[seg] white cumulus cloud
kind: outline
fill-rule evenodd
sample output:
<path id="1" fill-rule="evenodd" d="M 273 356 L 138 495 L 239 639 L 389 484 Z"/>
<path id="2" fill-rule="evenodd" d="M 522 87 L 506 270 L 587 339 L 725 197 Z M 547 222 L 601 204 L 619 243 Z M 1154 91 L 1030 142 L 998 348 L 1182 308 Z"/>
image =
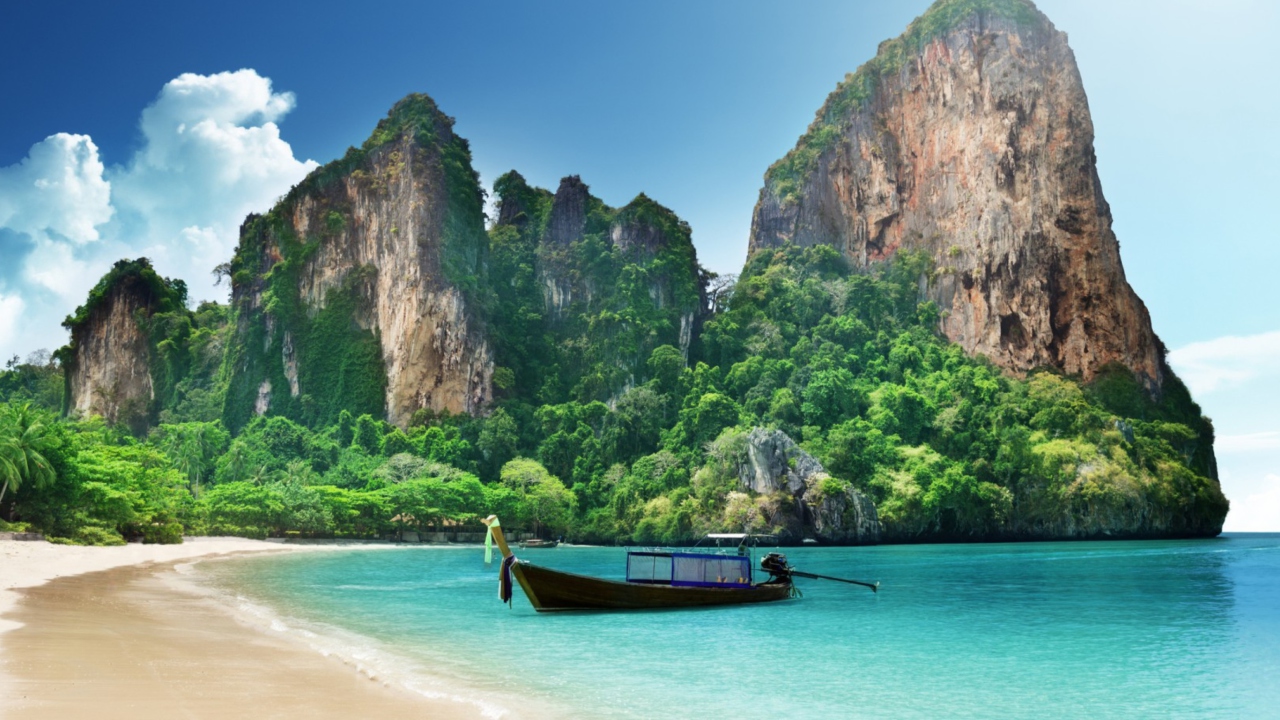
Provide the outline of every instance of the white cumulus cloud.
<path id="1" fill-rule="evenodd" d="M 51 302 L 42 302 L 35 310 L 51 305 L 64 306 L 67 311 L 84 301 L 88 291 L 111 264 L 105 258 L 81 251 L 72 245 L 47 238 L 38 237 L 31 252 L 27 257 L 24 275 L 28 289 L 52 292 L 56 299 L 50 298 Z M 60 315 L 54 323 L 55 330 L 61 319 Z"/>
<path id="2" fill-rule="evenodd" d="M 136 234 L 146 242 L 134 245 L 152 256 L 161 273 L 182 275 L 196 298 L 213 296 L 210 272 L 215 264 L 229 259 L 238 239 L 238 228 L 248 213 L 264 211 L 318 164 L 294 158 L 291 146 L 281 138 L 277 122 L 296 105 L 292 93 L 274 93 L 270 80 L 248 69 L 205 76 L 185 73 L 165 85 L 155 102 L 142 112 L 141 127 L 145 144 L 128 165 L 112 175 L 117 204 L 132 218 L 140 218 Z"/>
<path id="3" fill-rule="evenodd" d="M 14 165 L 0 169 L 0 226 L 32 236 L 57 235 L 76 244 L 99 240 L 97 227 L 111 220 L 113 212 L 110 202 L 111 186 L 104 178 L 104 170 L 97 147 L 88 136 L 58 133 L 32 146 L 26 158 Z"/>
<path id="4" fill-rule="evenodd" d="M 1194 394 L 1208 394 L 1220 389 L 1241 384 L 1263 375 L 1280 373 L 1280 330 L 1249 336 L 1227 336 L 1190 344 L 1172 351 L 1168 355 L 1169 362 Z"/>
<path id="5" fill-rule="evenodd" d="M 161 274 L 186 280 L 193 300 L 225 298 L 226 290 L 213 288 L 212 267 L 231 258 L 246 214 L 265 211 L 318 164 L 296 158 L 277 125 L 296 105 L 293 93 L 275 91 L 270 80 L 251 69 L 207 75 L 183 74 L 162 86 L 154 102 L 140 112 L 141 145 L 135 154 L 106 167 L 89 136 L 58 133 L 33 146 L 25 158 L 0 170 L 0 247 L 4 254 L 0 277 L 0 314 L 0 357 L 24 354 L 41 347 L 54 348 L 66 341 L 59 322 L 83 300 L 94 283 L 117 259 L 149 256 Z"/>

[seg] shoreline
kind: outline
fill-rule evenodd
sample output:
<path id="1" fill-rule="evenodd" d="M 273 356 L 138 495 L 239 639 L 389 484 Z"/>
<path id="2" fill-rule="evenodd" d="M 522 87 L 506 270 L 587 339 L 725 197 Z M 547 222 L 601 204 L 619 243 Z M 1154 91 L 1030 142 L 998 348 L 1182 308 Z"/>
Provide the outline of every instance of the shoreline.
<path id="1" fill-rule="evenodd" d="M 0 540 L 0 607 L 0 635 L 19 626 L 3 618 L 22 598 L 21 591 L 41 586 L 55 579 L 131 566 L 159 563 L 172 563 L 218 557 L 324 551 L 344 549 L 377 549 L 399 547 L 399 544 L 336 540 L 296 543 L 231 537 L 198 536 L 184 538 L 184 543 L 173 545 L 156 545 L 133 543 L 120 546 L 92 546 L 58 545 L 39 540 Z"/>
<path id="2" fill-rule="evenodd" d="M 176 714 L 191 717 L 354 717 L 384 715 L 466 718 L 487 716 L 484 705 L 457 694 L 414 692 L 363 670 L 358 664 L 237 616 L 234 608 L 214 596 L 217 592 L 185 578 L 190 565 L 204 560 L 301 552 L 395 548 L 362 543 L 288 544 L 232 538 L 198 538 L 176 545 L 132 545 L 108 548 L 65 546 L 26 541 L 0 541 L 0 715 L 7 717 L 147 717 Z"/>

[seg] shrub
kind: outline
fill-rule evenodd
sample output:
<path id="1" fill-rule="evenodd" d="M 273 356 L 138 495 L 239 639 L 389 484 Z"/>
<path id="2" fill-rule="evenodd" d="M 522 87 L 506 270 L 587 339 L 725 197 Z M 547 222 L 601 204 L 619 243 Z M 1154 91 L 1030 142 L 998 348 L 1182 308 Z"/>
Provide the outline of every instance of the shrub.
<path id="1" fill-rule="evenodd" d="M 148 544 L 181 544 L 183 540 L 183 528 L 181 524 L 175 521 L 161 524 L 149 524 L 142 527 L 143 543 Z"/>
<path id="2" fill-rule="evenodd" d="M 117 531 L 90 525 L 81 527 L 75 530 L 71 537 L 51 537 L 47 540 L 54 544 L 88 546 L 118 546 L 126 544 L 124 539 Z"/>

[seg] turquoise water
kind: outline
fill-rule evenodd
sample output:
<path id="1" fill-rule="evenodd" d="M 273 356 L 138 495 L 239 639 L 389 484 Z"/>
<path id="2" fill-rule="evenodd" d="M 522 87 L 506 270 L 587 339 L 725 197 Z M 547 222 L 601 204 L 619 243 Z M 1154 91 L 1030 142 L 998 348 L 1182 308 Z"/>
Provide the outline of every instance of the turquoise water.
<path id="1" fill-rule="evenodd" d="M 715 609 L 634 613 L 536 614 L 518 589 L 510 610 L 496 599 L 496 566 L 484 567 L 480 548 L 426 548 L 305 554 L 207 564 L 202 574 L 308 628 L 340 631 L 410 659 L 423 671 L 446 676 L 480 693 L 505 693 L 497 703 L 517 712 L 515 693 L 536 699 L 553 713 L 582 717 L 776 718 L 781 717 L 1280 717 L 1280 535 L 1233 535 L 1216 540 L 805 548 L 785 550 L 795 568 L 882 582 L 881 591 L 802 579 L 803 598 L 779 603 Z M 558 548 L 524 553 L 540 564 L 593 575 L 620 577 L 625 551 L 612 548 Z"/>

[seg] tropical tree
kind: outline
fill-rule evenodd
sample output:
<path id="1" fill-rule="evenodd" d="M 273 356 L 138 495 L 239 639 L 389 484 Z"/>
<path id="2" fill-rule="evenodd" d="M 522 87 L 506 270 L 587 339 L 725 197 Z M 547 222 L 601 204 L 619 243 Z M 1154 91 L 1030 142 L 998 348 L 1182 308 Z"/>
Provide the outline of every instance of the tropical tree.
<path id="1" fill-rule="evenodd" d="M 236 441 L 231 444 L 230 448 L 224 457 L 228 479 L 233 482 L 244 480 L 250 474 L 249 459 L 244 441 Z"/>
<path id="2" fill-rule="evenodd" d="M 517 505 L 517 517 L 519 521 L 531 525 L 536 535 L 546 528 L 554 532 L 562 532 L 568 527 L 575 505 L 575 497 L 558 478 L 552 475 L 537 461 L 524 458 L 517 458 L 506 463 L 503 467 L 500 475 L 503 486 L 507 488 L 519 499 Z"/>
<path id="3" fill-rule="evenodd" d="M 171 459 L 175 467 L 187 477 L 189 485 L 193 494 L 199 495 L 202 480 L 208 475 L 212 467 L 214 459 L 227 443 L 228 435 L 219 422 L 193 422 L 160 426 L 156 432 L 160 449 Z"/>
<path id="4" fill-rule="evenodd" d="M 293 460 L 288 463 L 280 478 L 282 482 L 302 486 L 307 486 L 313 484 L 315 480 L 315 474 L 310 463 L 305 460 Z"/>
<path id="5" fill-rule="evenodd" d="M 31 482 L 38 490 L 55 480 L 55 473 L 52 466 L 43 454 L 45 443 L 45 426 L 29 402 L 15 407 L 10 406 L 7 416 L 0 423 L 0 478 L 4 478 L 0 490 L 0 503 L 11 485 L 16 492 L 24 483 Z"/>

